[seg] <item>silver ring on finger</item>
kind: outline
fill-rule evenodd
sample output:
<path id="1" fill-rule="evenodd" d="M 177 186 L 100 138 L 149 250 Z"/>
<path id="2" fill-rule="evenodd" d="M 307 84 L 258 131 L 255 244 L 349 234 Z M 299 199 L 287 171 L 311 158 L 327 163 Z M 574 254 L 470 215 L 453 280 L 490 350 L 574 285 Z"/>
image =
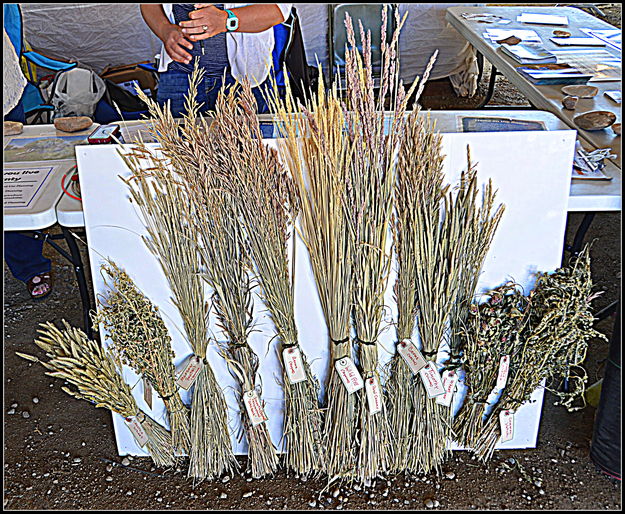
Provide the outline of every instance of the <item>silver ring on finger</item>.
<path id="1" fill-rule="evenodd" d="M 202 25 L 203 32 L 207 32 L 208 30 L 208 26 L 206 25 Z"/>

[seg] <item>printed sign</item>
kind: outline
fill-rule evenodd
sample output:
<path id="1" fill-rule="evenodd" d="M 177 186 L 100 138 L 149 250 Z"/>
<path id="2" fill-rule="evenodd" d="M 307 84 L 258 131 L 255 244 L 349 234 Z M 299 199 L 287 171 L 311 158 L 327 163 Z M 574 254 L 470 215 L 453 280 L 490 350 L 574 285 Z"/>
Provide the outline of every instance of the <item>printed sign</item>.
<path id="1" fill-rule="evenodd" d="M 382 396 L 379 383 L 377 377 L 372 377 L 367 379 L 365 383 L 365 387 L 368 403 L 369 410 L 371 415 L 374 415 L 382 410 Z"/>
<path id="2" fill-rule="evenodd" d="M 268 420 L 268 418 L 265 413 L 263 407 L 257 394 L 255 390 L 251 390 L 244 393 L 243 398 L 247 413 L 253 426 L 256 426 Z"/>
<path id="3" fill-rule="evenodd" d="M 417 374 L 422 368 L 426 366 L 427 362 L 421 353 L 410 339 L 405 339 L 399 343 L 398 348 L 399 354 L 410 368 L 413 374 Z"/>
<path id="4" fill-rule="evenodd" d="M 443 373 L 442 380 L 445 393 L 436 397 L 436 402 L 441 405 L 449 407 L 451 404 L 452 399 L 455 391 L 459 376 L 454 370 L 445 370 Z"/>
<path id="5" fill-rule="evenodd" d="M 125 418 L 126 425 L 129 429 L 133 435 L 140 447 L 144 447 L 147 443 L 149 439 L 146 433 L 141 424 L 136 417 L 132 417 L 128 418 Z"/>
<path id="6" fill-rule="evenodd" d="M 441 377 L 434 363 L 430 361 L 419 372 L 429 398 L 434 398 L 445 393 Z"/>
<path id="7" fill-rule="evenodd" d="M 196 380 L 204 365 L 203 361 L 198 355 L 191 355 L 184 361 L 179 368 L 180 369 L 176 383 L 180 387 L 185 390 L 188 390 Z"/>
<path id="8" fill-rule="evenodd" d="M 351 394 L 363 388 L 364 384 L 363 380 L 354 363 L 349 357 L 342 358 L 336 362 L 335 367 L 349 394 Z"/>
<path id="9" fill-rule="evenodd" d="M 295 384 L 301 382 L 306 381 L 306 375 L 303 364 L 303 360 L 299 348 L 292 347 L 284 349 L 282 353 L 283 357 L 284 366 L 288 379 L 291 384 Z"/>
<path id="10" fill-rule="evenodd" d="M 45 166 L 43 167 L 33 167 L 16 169 L 7 168 L 3 168 L 3 203 L 4 209 L 17 208 L 25 208 L 29 207 L 57 166 Z"/>

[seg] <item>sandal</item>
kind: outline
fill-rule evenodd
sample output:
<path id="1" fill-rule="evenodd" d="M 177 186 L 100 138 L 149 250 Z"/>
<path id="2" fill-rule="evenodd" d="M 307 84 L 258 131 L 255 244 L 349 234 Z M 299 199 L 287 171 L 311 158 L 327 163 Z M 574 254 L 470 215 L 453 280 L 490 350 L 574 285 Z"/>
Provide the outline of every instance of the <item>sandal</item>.
<path id="1" fill-rule="evenodd" d="M 32 299 L 39 299 L 43 298 L 47 296 L 51 293 L 52 289 L 52 278 L 50 272 L 46 272 L 34 276 L 25 283 Z"/>

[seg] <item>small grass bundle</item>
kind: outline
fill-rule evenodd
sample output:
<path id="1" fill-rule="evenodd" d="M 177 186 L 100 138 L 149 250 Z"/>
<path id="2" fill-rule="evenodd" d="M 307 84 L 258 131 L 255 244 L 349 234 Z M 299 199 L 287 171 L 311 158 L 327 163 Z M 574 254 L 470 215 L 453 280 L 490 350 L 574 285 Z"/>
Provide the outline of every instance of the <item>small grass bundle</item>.
<path id="1" fill-rule="evenodd" d="M 335 85 L 326 91 L 321 73 L 316 94 L 307 100 L 305 106 L 297 105 L 287 84 L 286 99 L 282 101 L 276 91 L 271 100 L 279 121 L 277 125 L 281 139 L 277 139 L 280 153 L 293 178 L 300 208 L 298 233 L 307 249 L 323 315 L 327 326 L 330 351 L 329 373 L 325 391 L 324 445 L 327 452 L 326 470 L 330 480 L 347 477 L 353 474 L 356 464 L 353 442 L 355 415 L 355 394 L 349 394 L 334 366 L 337 362 L 353 358 L 350 341 L 350 324 L 352 273 L 352 251 L 349 241 L 349 225 L 346 204 L 348 170 L 355 150 L 344 131 L 346 120 L 345 113 Z"/>
<path id="2" fill-rule="evenodd" d="M 371 63 L 371 34 L 360 25 L 361 53 L 358 49 L 351 18 L 346 16 L 347 39 L 345 74 L 346 78 L 347 132 L 355 151 L 349 170 L 348 206 L 350 211 L 351 241 L 353 248 L 353 314 L 359 362 L 366 388 L 361 391 L 356 432 L 357 461 L 356 478 L 364 483 L 391 469 L 391 436 L 378 368 L 378 337 L 384 309 L 384 297 L 390 266 L 390 255 L 386 252 L 392 212 L 396 154 L 401 144 L 408 100 L 420 83 L 417 100 L 433 66 L 436 54 L 430 60 L 422 80 L 416 79 L 407 92 L 399 78 L 398 44 L 400 32 L 405 19 L 396 18 L 397 27 L 390 40 L 386 40 L 387 10 L 385 6 L 382 17 L 381 44 L 382 66 L 380 85 L 376 96 Z M 380 408 L 372 410 L 369 405 L 372 392 L 370 385 L 380 391 Z M 387 102 L 390 107 L 390 115 L 384 112 Z"/>
<path id="3" fill-rule="evenodd" d="M 191 448 L 189 409 L 182 403 L 176 383 L 176 374 L 173 361 L 174 355 L 171 345 L 171 339 L 156 306 L 140 291 L 129 276 L 113 262 L 109 260 L 100 266 L 106 284 L 110 290 L 107 295 L 98 297 L 99 309 L 93 320 L 97 323 L 102 323 L 112 342 L 110 349 L 119 356 L 122 361 L 151 384 L 153 388 L 163 401 L 168 412 L 171 429 L 173 446 L 179 451 L 188 453 Z M 107 283 L 107 275 L 112 282 Z"/>
<path id="4" fill-rule="evenodd" d="M 455 440 L 465 448 L 473 448 L 482 428 L 482 422 L 490 396 L 497 386 L 498 372 L 501 365 L 502 357 L 507 356 L 511 361 L 513 372 L 517 365 L 521 334 L 529 320 L 529 303 L 520 286 L 512 282 L 508 282 L 490 291 L 485 296 L 485 301 L 479 305 L 473 304 L 468 308 L 469 313 L 462 337 L 464 380 L 467 391 L 464 401 L 454 420 Z"/>
<path id="5" fill-rule="evenodd" d="M 229 340 L 220 346 L 221 355 L 226 359 L 230 370 L 239 383 L 238 399 L 243 427 L 248 444 L 248 462 L 253 477 L 258 478 L 272 474 L 277 470 L 278 458 L 265 422 L 254 423 L 245 405 L 245 395 L 256 395 L 259 388 L 256 384 L 258 358 L 249 345 L 248 338 L 253 322 L 251 281 L 248 274 L 250 263 L 246 239 L 239 220 L 237 207 L 220 173 L 220 163 L 230 151 L 215 135 L 208 120 L 200 116 L 196 94 L 202 75 L 196 68 L 190 79 L 183 126 L 179 127 L 166 108 L 160 113 L 158 137 L 163 154 L 179 178 L 190 204 L 186 220 L 193 224 L 193 231 L 198 237 L 197 246 L 201 265 L 201 276 L 213 290 L 212 298 L 220 327 Z"/>
<path id="6" fill-rule="evenodd" d="M 591 310 L 591 302 L 597 295 L 592 293 L 589 250 L 587 246 L 567 267 L 561 268 L 552 273 L 540 273 L 529 298 L 530 308 L 530 320 L 521 341 L 516 364 L 511 370 L 508 382 L 496 406 L 485 421 L 474 449 L 475 454 L 482 462 L 491 458 L 495 447 L 501 436 L 500 415 L 503 411 L 512 415 L 521 405 L 530 400 L 531 396 L 543 380 L 547 380 L 547 387 L 560 398 L 560 402 L 568 408 L 574 410 L 573 403 L 578 399 L 583 399 L 586 376 L 581 365 L 585 358 L 589 340 L 593 338 L 608 339 L 592 327 L 594 319 Z M 562 392 L 557 389 L 564 380 L 568 381 L 569 392 Z"/>
<path id="7" fill-rule="evenodd" d="M 59 330 L 53 323 L 40 324 L 39 338 L 33 342 L 46 352 L 46 360 L 42 360 L 34 356 L 17 352 L 17 355 L 30 361 L 39 363 L 48 370 L 47 375 L 64 380 L 76 387 L 76 391 L 62 386 L 63 391 L 76 398 L 86 400 L 101 408 L 105 408 L 122 416 L 127 420 L 135 418 L 147 437 L 145 447 L 157 467 L 170 467 L 174 465 L 174 451 L 171 441 L 171 434 L 163 427 L 139 409 L 129 387 L 123 380 L 120 360 L 109 352 L 105 351 L 99 343 L 91 340 L 79 329 L 70 326 L 66 321 L 62 320 L 64 330 Z M 142 445 L 132 431 L 138 445 Z"/>
<path id="8" fill-rule="evenodd" d="M 159 158 L 140 141 L 129 152 L 122 155 L 133 174 L 126 182 L 134 202 L 140 210 L 149 235 L 143 238 L 146 245 L 158 260 L 172 291 L 172 301 L 182 317 L 186 339 L 193 353 L 192 358 L 201 361 L 201 370 L 194 382 L 190 415 L 191 445 L 188 476 L 197 479 L 213 479 L 236 468 L 237 463 L 233 453 L 228 428 L 228 412 L 225 397 L 206 358 L 206 352 L 210 339 L 208 332 L 208 306 L 204 299 L 204 281 L 199 272 L 200 266 L 195 225 L 188 220 L 193 216 L 190 200 L 179 180 L 172 172 L 166 159 Z M 151 133 L 157 141 L 166 133 L 171 137 L 177 137 L 177 127 L 168 121 L 154 103 L 146 98 L 153 118 Z"/>
<path id="9" fill-rule="evenodd" d="M 211 129 L 222 147 L 231 150 L 228 154 L 222 152 L 218 170 L 223 177 L 224 185 L 232 195 L 244 229 L 261 291 L 261 295 L 276 329 L 279 341 L 278 354 L 282 366 L 285 397 L 284 434 L 286 467 L 305 477 L 325 470 L 325 454 L 321 438 L 322 424 L 321 413 L 318 403 L 318 383 L 312 375 L 305 355 L 298 342 L 298 333 L 295 320 L 293 280 L 289 271 L 288 244 L 291 227 L 297 215 L 297 200 L 292 179 L 279 162 L 275 151 L 264 145 L 256 111 L 256 102 L 249 82 L 245 81 L 241 87 L 220 96 Z M 286 366 L 297 366 L 294 382 L 289 378 Z"/>

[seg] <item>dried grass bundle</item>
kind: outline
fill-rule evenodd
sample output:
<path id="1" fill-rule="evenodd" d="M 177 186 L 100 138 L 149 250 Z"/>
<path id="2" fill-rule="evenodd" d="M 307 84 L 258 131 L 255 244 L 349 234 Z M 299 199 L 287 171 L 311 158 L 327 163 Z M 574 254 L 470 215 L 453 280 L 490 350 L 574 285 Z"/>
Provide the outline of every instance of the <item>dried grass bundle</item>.
<path id="1" fill-rule="evenodd" d="M 95 323 L 102 323 L 112 342 L 110 348 L 122 361 L 151 384 L 153 388 L 163 401 L 168 412 L 171 429 L 173 446 L 179 451 L 188 453 L 191 448 L 189 409 L 182 403 L 176 383 L 175 368 L 173 362 L 174 355 L 171 345 L 171 339 L 156 306 L 140 291 L 129 276 L 113 262 L 109 260 L 101 265 L 101 271 L 106 285 L 110 290 L 106 296 L 98 295 L 99 311 L 93 318 Z"/>
<path id="2" fill-rule="evenodd" d="M 594 319 L 591 310 L 591 301 L 599 295 L 593 293 L 588 246 L 567 267 L 561 268 L 552 273 L 539 273 L 534 290 L 529 294 L 530 320 L 525 333 L 520 336 L 520 348 L 516 351 L 517 357 L 511 357 L 510 370 L 507 384 L 496 406 L 485 421 L 474 449 L 476 456 L 483 462 L 491 458 L 496 444 L 500 440 L 501 432 L 499 416 L 502 411 L 513 413 L 523 404 L 529 400 L 533 392 L 546 380 L 556 386 L 565 378 L 569 383 L 572 392 L 563 393 L 554 389 L 550 389 L 559 396 L 562 404 L 571 410 L 573 401 L 579 398 L 583 399 L 586 376 L 581 365 L 585 358 L 589 340 L 593 338 L 608 339 L 592 327 Z M 579 377 L 579 370 L 584 374 Z"/>
<path id="3" fill-rule="evenodd" d="M 352 278 L 352 250 L 349 241 L 349 224 L 346 203 L 348 171 L 354 152 L 354 147 L 344 132 L 346 116 L 335 86 L 327 92 L 321 74 L 316 95 L 306 101 L 306 106 L 297 105 L 287 84 L 286 98 L 283 102 L 276 91 L 271 100 L 273 108 L 279 120 L 277 127 L 281 137 L 278 141 L 280 152 L 293 178 L 300 207 L 298 233 L 307 248 L 321 306 L 328 331 L 330 351 L 330 366 L 326 388 L 326 408 L 324 428 L 324 443 L 327 453 L 327 473 L 330 479 L 348 476 L 353 473 L 356 463 L 353 443 L 355 411 L 355 395 L 348 392 L 334 368 L 335 363 L 345 358 L 353 358 L 349 340 Z"/>
<path id="4" fill-rule="evenodd" d="M 407 92 L 399 78 L 398 46 L 399 34 L 405 20 L 396 15 L 397 28 L 390 41 L 386 41 L 387 10 L 384 6 L 381 35 L 382 73 L 378 93 L 376 98 L 371 60 L 371 34 L 360 27 L 362 54 L 358 50 L 351 18 L 347 16 L 345 21 L 349 46 L 346 50 L 346 92 L 348 136 L 355 150 L 349 170 L 348 205 L 350 213 L 351 241 L 353 248 L 353 313 L 359 361 L 366 387 L 360 392 L 356 433 L 357 461 L 356 478 L 364 483 L 391 469 L 392 454 L 391 436 L 383 394 L 380 411 L 372 411 L 368 405 L 369 385 L 381 389 L 378 368 L 378 348 L 377 341 L 384 308 L 384 297 L 390 265 L 390 256 L 387 252 L 387 243 L 392 212 L 395 177 L 395 162 L 404 130 L 408 100 L 420 84 L 416 103 L 433 66 L 436 54 L 431 58 L 422 80 L 416 79 Z M 390 116 L 384 111 L 388 101 Z"/>
<path id="5" fill-rule="evenodd" d="M 210 340 L 208 329 L 209 306 L 204 300 L 204 282 L 199 271 L 200 266 L 195 225 L 189 220 L 194 216 L 191 202 L 179 180 L 172 172 L 166 159 L 159 158 L 140 141 L 127 153 L 121 155 L 133 174 L 127 182 L 133 201 L 140 210 L 149 235 L 143 238 L 146 245 L 157 258 L 173 293 L 172 301 L 182 317 L 186 339 L 193 353 L 192 358 L 201 360 L 202 366 L 193 387 L 190 421 L 191 445 L 188 476 L 197 479 L 213 479 L 227 472 L 232 472 L 238 465 L 233 453 L 228 427 L 228 412 L 225 398 L 206 356 L 206 350 Z M 150 131 L 157 141 L 164 133 L 174 138 L 178 135 L 167 132 L 177 128 L 165 118 L 153 102 L 148 102 L 154 122 Z"/>
<path id="6" fill-rule="evenodd" d="M 277 469 L 278 458 L 265 423 L 253 424 L 245 406 L 244 395 L 261 389 L 255 384 L 258 368 L 258 358 L 247 342 L 253 321 L 251 284 L 248 272 L 250 265 L 246 239 L 238 218 L 237 207 L 219 172 L 220 164 L 230 151 L 215 135 L 208 120 L 199 116 L 199 105 L 196 100 L 196 92 L 202 76 L 197 70 L 191 75 L 183 126 L 179 127 L 168 110 L 152 105 L 151 109 L 157 114 L 159 130 L 157 136 L 164 156 L 170 163 L 184 188 L 184 193 L 191 202 L 186 219 L 193 224 L 193 231 L 199 238 L 197 248 L 202 266 L 202 276 L 213 290 L 213 301 L 220 327 L 228 337 L 228 342 L 220 345 L 220 351 L 240 385 L 238 398 L 244 431 L 248 442 L 248 461 L 253 477 L 258 478 L 274 473 Z"/>
<path id="7" fill-rule="evenodd" d="M 171 434 L 163 427 L 139 409 L 129 387 L 122 378 L 121 361 L 116 356 L 104 350 L 100 344 L 91 340 L 80 330 L 69 325 L 66 321 L 62 320 L 64 330 L 59 330 L 53 323 L 40 324 L 40 338 L 34 341 L 46 354 L 46 361 L 31 355 L 16 352 L 18 356 L 33 362 L 39 363 L 45 368 L 49 370 L 46 375 L 62 379 L 75 386 L 77 390 L 73 390 L 67 387 L 62 387 L 63 391 L 76 398 L 86 400 L 120 415 L 128 420 L 136 418 L 147 436 L 145 446 L 156 466 L 163 467 L 170 467 L 174 465 L 174 450 L 171 440 Z"/>
<path id="8" fill-rule="evenodd" d="M 285 396 L 284 436 L 287 467 L 300 475 L 306 476 L 325 470 L 325 454 L 321 438 L 322 423 L 318 400 L 318 383 L 312 375 L 304 353 L 298 343 L 298 334 L 295 321 L 293 281 L 289 271 L 287 246 L 290 235 L 290 227 L 297 215 L 297 198 L 293 181 L 279 162 L 275 151 L 264 145 L 256 111 L 256 102 L 249 82 L 245 81 L 240 89 L 233 89 L 227 94 L 220 95 L 211 129 L 221 148 L 231 150 L 220 155 L 218 171 L 238 210 L 261 289 L 261 295 L 276 329 L 279 338 L 278 355 L 283 367 L 283 377 Z M 291 384 L 287 371 L 289 355 L 301 356 L 295 364 L 305 379 Z"/>

